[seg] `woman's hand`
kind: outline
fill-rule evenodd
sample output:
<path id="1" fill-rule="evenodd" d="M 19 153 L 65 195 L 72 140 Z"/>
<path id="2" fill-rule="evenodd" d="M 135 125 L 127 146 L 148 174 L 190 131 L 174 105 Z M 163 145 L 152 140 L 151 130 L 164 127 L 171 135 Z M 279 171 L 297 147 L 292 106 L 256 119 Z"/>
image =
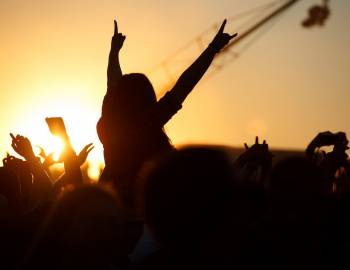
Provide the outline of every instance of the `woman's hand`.
<path id="1" fill-rule="evenodd" d="M 122 47 L 125 39 L 126 38 L 123 34 L 118 32 L 118 26 L 116 20 L 114 20 L 114 34 L 112 38 L 112 46 L 111 44 L 112 49 L 119 52 L 119 51 Z"/>
<path id="2" fill-rule="evenodd" d="M 230 42 L 230 40 L 237 36 L 237 33 L 231 35 L 227 33 L 224 33 L 224 30 L 227 20 L 225 19 L 222 24 L 218 32 L 209 46 L 213 48 L 216 52 L 218 52 L 225 46 Z"/>

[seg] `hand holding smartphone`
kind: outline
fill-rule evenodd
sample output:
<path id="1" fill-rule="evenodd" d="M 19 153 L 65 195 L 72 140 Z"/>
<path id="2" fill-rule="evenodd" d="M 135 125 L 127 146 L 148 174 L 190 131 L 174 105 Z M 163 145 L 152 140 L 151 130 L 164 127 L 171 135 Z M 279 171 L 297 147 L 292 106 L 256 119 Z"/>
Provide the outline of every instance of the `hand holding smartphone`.
<path id="1" fill-rule="evenodd" d="M 52 135 L 57 136 L 63 139 L 67 139 L 68 137 L 64 122 L 62 118 L 60 117 L 46 117 L 45 120 L 47 124 Z"/>

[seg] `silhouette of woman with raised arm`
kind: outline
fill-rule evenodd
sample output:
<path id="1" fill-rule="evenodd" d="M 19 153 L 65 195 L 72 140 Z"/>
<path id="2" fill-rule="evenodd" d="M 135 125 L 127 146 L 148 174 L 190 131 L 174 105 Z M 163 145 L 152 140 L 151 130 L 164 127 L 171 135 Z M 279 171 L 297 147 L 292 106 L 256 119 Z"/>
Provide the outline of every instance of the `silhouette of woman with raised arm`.
<path id="1" fill-rule="evenodd" d="M 102 116 L 97 124 L 97 131 L 104 148 L 105 168 L 100 180 L 105 181 L 112 180 L 124 201 L 132 202 L 133 182 L 141 166 L 146 160 L 173 149 L 168 137 L 164 131 L 163 127 L 178 110 L 182 108 L 182 103 L 210 66 L 215 56 L 237 34 L 231 35 L 223 32 L 227 20 L 224 20 L 218 32 L 210 44 L 186 71 L 180 77 L 173 88 L 157 101 L 153 86 L 144 74 L 134 73 L 123 75 L 119 62 L 119 52 L 123 45 L 126 36 L 119 32 L 116 21 L 114 21 L 114 35 L 112 39 L 107 72 L 107 92 L 104 98 L 102 108 Z"/>

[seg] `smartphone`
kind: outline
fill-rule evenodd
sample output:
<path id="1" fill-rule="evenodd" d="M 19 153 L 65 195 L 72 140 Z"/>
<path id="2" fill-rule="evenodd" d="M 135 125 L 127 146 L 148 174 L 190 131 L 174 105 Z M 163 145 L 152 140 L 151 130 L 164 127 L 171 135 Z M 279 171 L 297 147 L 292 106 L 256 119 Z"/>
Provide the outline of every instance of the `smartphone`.
<path id="1" fill-rule="evenodd" d="M 64 122 L 62 118 L 60 117 L 46 117 L 45 120 L 47 124 L 52 135 L 57 136 L 63 138 L 67 137 L 67 134 Z"/>

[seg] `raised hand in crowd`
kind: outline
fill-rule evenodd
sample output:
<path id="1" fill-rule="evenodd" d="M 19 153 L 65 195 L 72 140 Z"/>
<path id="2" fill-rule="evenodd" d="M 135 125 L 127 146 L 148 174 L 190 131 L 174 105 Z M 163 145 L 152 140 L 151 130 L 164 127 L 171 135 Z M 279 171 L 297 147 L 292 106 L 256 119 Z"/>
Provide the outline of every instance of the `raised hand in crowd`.
<path id="1" fill-rule="evenodd" d="M 25 209 L 26 209 L 30 201 L 30 199 L 32 188 L 32 175 L 29 163 L 21 159 L 15 157 L 7 153 L 7 155 L 3 160 L 3 164 L 4 168 L 8 169 L 16 174 L 20 184 L 20 192 L 21 202 L 24 210 Z"/>
<path id="2" fill-rule="evenodd" d="M 116 20 L 114 20 L 114 34 L 112 38 L 108 64 L 107 73 L 107 84 L 108 88 L 107 92 L 109 92 L 109 89 L 114 88 L 116 85 L 118 81 L 122 76 L 122 71 L 120 66 L 119 57 L 119 52 L 123 45 L 126 37 L 122 34 L 123 33 L 118 32 L 118 26 Z"/>
<path id="3" fill-rule="evenodd" d="M 81 167 L 85 162 L 89 154 L 94 148 L 93 143 L 90 143 L 83 147 L 83 148 L 78 155 L 78 162 Z"/>
<path id="4" fill-rule="evenodd" d="M 64 162 L 65 173 L 76 180 L 81 179 L 80 167 L 78 163 L 78 158 L 74 149 L 70 141 L 64 122 L 63 118 L 59 117 L 47 117 L 45 119 L 47 123 L 51 133 L 55 136 L 59 137 L 63 143 L 63 149 L 61 153 L 60 160 Z"/>
<path id="5" fill-rule="evenodd" d="M 50 179 L 44 169 L 40 161 L 40 159 L 35 156 L 31 143 L 29 139 L 23 136 L 19 135 L 15 136 L 11 133 L 10 135 L 12 139 L 12 146 L 16 153 L 22 156 L 28 163 L 28 165 L 33 176 L 32 195 L 32 200 L 34 205 L 41 203 L 46 200 L 51 198 L 53 189 L 52 188 L 52 183 Z"/>
<path id="6" fill-rule="evenodd" d="M 328 183 L 330 187 L 332 186 L 333 191 L 343 192 L 346 187 L 350 187 L 348 173 L 348 162 L 347 160 L 348 156 L 345 150 L 349 149 L 348 145 L 348 141 L 345 133 L 341 132 L 333 133 L 329 131 L 325 131 L 320 133 L 311 141 L 306 150 L 306 157 L 314 162 L 319 168 L 322 172 L 323 176 Z M 331 146 L 334 148 L 329 152 L 320 149 L 326 146 Z"/>
<path id="7" fill-rule="evenodd" d="M 46 151 L 40 146 L 35 146 L 40 149 L 40 151 L 39 155 L 43 160 L 42 165 L 43 163 L 43 167 L 48 175 L 52 180 L 52 175 L 50 169 L 50 167 L 56 163 L 60 162 L 58 161 L 56 161 L 53 156 L 54 154 L 53 152 L 48 154 L 46 154 Z"/>
<path id="8" fill-rule="evenodd" d="M 46 167 L 48 168 L 57 162 L 59 161 L 55 161 L 53 157 L 54 155 L 54 153 L 52 152 L 48 154 L 46 154 L 46 151 L 40 146 L 35 146 L 40 149 L 39 156 L 44 159 L 43 163 L 44 167 Z"/>
<path id="9" fill-rule="evenodd" d="M 317 149 L 326 146 L 333 146 L 337 145 L 337 148 L 340 149 L 343 147 L 347 147 L 348 142 L 346 136 L 345 132 L 341 132 L 333 133 L 329 131 L 324 131 L 326 132 L 321 132 L 311 141 L 307 147 L 306 152 L 307 156 L 312 158 L 312 157 Z M 341 146 L 340 148 L 338 147 Z"/>
<path id="10" fill-rule="evenodd" d="M 245 150 L 236 160 L 234 164 L 236 168 L 241 174 L 245 175 L 244 178 L 250 179 L 254 174 L 255 181 L 259 182 L 263 181 L 267 174 L 271 168 L 272 164 L 272 158 L 273 156 L 269 150 L 268 145 L 265 140 L 260 145 L 258 136 L 256 136 L 255 142 L 250 148 L 245 142 Z"/>
<path id="11" fill-rule="evenodd" d="M 59 117 L 54 118 L 45 118 L 48 124 L 52 134 L 59 136 L 62 140 L 64 145 L 63 150 L 59 159 L 60 163 L 62 160 L 64 164 L 65 173 L 55 182 L 55 191 L 58 192 L 63 188 L 68 185 L 73 186 L 79 185 L 83 183 L 82 172 L 81 174 L 80 166 L 84 164 L 88 155 L 92 150 L 94 148 L 91 143 L 87 145 L 82 149 L 78 155 L 76 153 L 70 141 L 69 136 L 65 127 L 63 119 Z"/>
<path id="12" fill-rule="evenodd" d="M 20 135 L 14 136 L 11 132 L 10 135 L 12 139 L 12 143 L 11 145 L 15 152 L 24 158 L 28 161 L 35 159 L 35 155 L 30 141 L 29 139 L 23 136 Z"/>
<path id="13" fill-rule="evenodd" d="M 40 150 L 39 156 L 43 158 L 44 159 L 43 164 L 44 167 L 46 171 L 49 171 L 49 168 L 53 165 L 57 163 L 63 162 L 62 157 L 59 157 L 58 161 L 53 158 L 54 153 L 52 153 L 46 154 L 45 150 L 42 147 L 38 146 L 37 146 Z M 89 154 L 94 148 L 93 144 L 91 143 L 90 143 L 85 146 L 82 149 L 77 156 L 79 165 L 82 166 L 85 162 Z"/>
<path id="14" fill-rule="evenodd" d="M 336 169 L 346 164 L 347 162 L 347 155 L 345 151 L 348 149 L 348 141 L 345 133 L 341 132 L 333 133 L 329 131 L 325 131 L 327 132 L 322 132 L 317 135 L 310 143 L 307 147 L 306 152 L 306 156 L 311 159 L 315 161 L 319 164 L 327 165 L 333 172 L 330 173 L 334 173 Z M 333 146 L 333 150 L 327 154 L 325 151 L 316 151 L 325 146 Z"/>

